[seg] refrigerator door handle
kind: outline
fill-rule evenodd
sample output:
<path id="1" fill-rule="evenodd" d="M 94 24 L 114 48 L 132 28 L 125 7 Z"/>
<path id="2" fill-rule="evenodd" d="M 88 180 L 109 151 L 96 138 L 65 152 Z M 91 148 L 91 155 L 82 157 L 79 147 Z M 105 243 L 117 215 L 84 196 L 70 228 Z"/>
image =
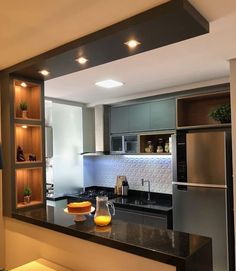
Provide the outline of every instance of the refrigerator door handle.
<path id="1" fill-rule="evenodd" d="M 194 183 L 178 182 L 172 182 L 173 185 L 179 185 L 189 187 L 193 187 L 208 188 L 212 188 L 227 189 L 227 186 L 225 185 L 209 184 Z"/>

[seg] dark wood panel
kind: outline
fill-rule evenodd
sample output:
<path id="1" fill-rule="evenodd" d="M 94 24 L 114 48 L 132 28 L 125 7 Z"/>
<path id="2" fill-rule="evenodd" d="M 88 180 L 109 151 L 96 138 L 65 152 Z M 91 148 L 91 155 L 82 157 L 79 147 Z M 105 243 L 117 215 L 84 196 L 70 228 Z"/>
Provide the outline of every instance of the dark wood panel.
<path id="1" fill-rule="evenodd" d="M 92 67 L 126 57 L 187 39 L 210 32 L 209 31 L 209 23 L 189 4 L 187 0 L 173 0 L 168 2 L 101 30 L 56 48 L 5 70 L 6 72 L 15 73 L 37 79 L 43 79 L 43 77 L 37 72 L 42 69 L 48 69 L 51 73 L 46 79 L 51 79 L 56 77 Z M 132 51 L 123 43 L 132 38 L 136 39 L 142 44 Z M 82 68 L 75 60 L 81 53 L 90 60 Z"/>

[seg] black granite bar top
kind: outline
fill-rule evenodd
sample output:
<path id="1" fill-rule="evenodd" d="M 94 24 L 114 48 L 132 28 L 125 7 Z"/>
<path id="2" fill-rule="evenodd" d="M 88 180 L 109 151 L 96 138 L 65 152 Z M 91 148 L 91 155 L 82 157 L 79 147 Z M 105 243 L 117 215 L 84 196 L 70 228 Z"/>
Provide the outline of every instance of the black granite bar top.
<path id="1" fill-rule="evenodd" d="M 176 266 L 176 271 L 212 271 L 212 257 L 211 240 L 210 238 L 168 230 L 159 229 L 153 226 L 145 225 L 122 219 L 125 214 L 121 208 L 117 215 L 113 217 L 111 224 L 105 227 L 96 226 L 93 221 L 93 214 L 87 215 L 87 220 L 83 222 L 73 222 L 73 216 L 65 213 L 63 209 L 49 206 L 46 208 L 37 208 L 29 210 L 20 210 L 13 213 L 13 217 L 20 220 L 73 236 L 131 253 L 155 260 L 171 265 Z"/>

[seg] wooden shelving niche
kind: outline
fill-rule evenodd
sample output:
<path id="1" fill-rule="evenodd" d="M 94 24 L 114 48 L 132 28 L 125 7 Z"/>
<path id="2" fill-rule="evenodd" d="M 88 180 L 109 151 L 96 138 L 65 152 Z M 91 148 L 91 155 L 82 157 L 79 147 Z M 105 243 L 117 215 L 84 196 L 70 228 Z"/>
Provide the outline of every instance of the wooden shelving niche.
<path id="1" fill-rule="evenodd" d="M 17 160 L 17 148 L 20 147 L 24 152 L 25 161 L 23 162 L 30 162 L 28 163 L 37 162 L 42 162 L 42 131 L 41 126 L 37 125 L 38 126 L 26 125 L 22 125 L 16 124 L 15 127 L 15 155 L 16 163 L 22 163 L 22 160 L 21 162 Z M 30 154 L 32 158 L 32 154 L 36 159 L 30 161 Z"/>
<path id="2" fill-rule="evenodd" d="M 151 155 L 155 154 L 158 155 L 171 155 L 171 137 L 173 133 L 164 133 L 166 134 L 158 133 L 154 133 L 150 134 L 142 134 L 139 136 L 140 146 L 140 154 Z M 147 148 L 148 144 L 148 142 L 151 142 L 151 144 L 153 147 L 153 151 L 151 152 L 150 153 L 145 150 Z M 158 147 L 158 146 L 162 148 L 162 151 L 160 152 L 157 151 Z M 168 144 L 168 151 L 166 150 L 165 145 Z"/>
<path id="3" fill-rule="evenodd" d="M 32 207 L 45 204 L 45 197 L 44 193 L 45 189 L 45 174 L 44 143 L 44 119 L 42 115 L 43 111 L 43 91 L 42 84 L 29 81 L 24 81 L 16 79 L 18 80 L 13 80 L 13 96 L 14 114 L 13 118 L 14 132 L 14 168 L 15 198 L 14 203 L 15 209 Z M 24 104 L 26 108 L 22 108 L 21 104 Z"/>
<path id="4" fill-rule="evenodd" d="M 216 121 L 208 115 L 219 106 L 225 104 L 230 104 L 230 92 L 224 91 L 225 92 L 213 93 L 207 94 L 181 98 L 177 99 L 177 128 L 201 127 L 213 127 L 229 125 L 230 124 L 222 124 Z"/>
<path id="5" fill-rule="evenodd" d="M 40 85 L 34 83 L 28 82 L 23 82 L 18 80 L 14 80 L 14 115 L 16 119 L 42 120 L 41 119 L 41 105 L 39 101 L 41 101 L 41 90 Z M 22 112 L 20 108 L 20 105 L 22 102 L 27 104 L 28 108 L 27 109 L 27 117 L 22 117 Z M 23 85 L 22 87 L 22 83 L 24 83 Z"/>
<path id="6" fill-rule="evenodd" d="M 27 207 L 35 205 L 42 204 L 43 202 L 43 179 L 42 168 L 27 168 L 23 169 L 16 169 L 15 173 L 16 185 L 16 207 L 19 208 Z M 24 200 L 24 191 L 25 187 L 29 187 L 30 188 L 32 193 L 31 198 L 29 203 L 25 203 Z"/>

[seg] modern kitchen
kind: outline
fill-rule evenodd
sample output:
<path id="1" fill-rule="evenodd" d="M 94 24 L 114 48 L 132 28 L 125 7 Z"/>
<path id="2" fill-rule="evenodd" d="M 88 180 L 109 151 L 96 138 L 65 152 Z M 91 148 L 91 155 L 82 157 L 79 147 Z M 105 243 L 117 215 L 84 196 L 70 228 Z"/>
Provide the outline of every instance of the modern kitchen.
<path id="1" fill-rule="evenodd" d="M 198 64 L 188 69 L 197 79 L 187 81 L 182 66 L 192 63 L 196 56 L 186 58 L 183 65 L 181 57 L 191 47 L 198 48 L 205 36 L 214 41 L 223 34 L 209 28 L 209 21 L 188 1 L 173 0 L 165 3 L 96 32 L 1 72 L 2 158 L 0 165 L 3 170 L 3 213 L 5 220 L 5 266 L 0 262 L 0 270 L 33 270 L 35 264 L 43 265 L 41 270 L 102 270 L 106 268 L 130 270 L 151 270 L 231 271 L 235 270 L 233 159 L 235 110 L 234 106 L 236 65 L 231 64 L 231 78 L 227 77 L 228 70 L 219 65 L 215 69 L 222 69 L 222 76 L 210 76 L 217 61 L 213 61 L 200 74 Z M 178 64 L 167 72 L 176 74 L 172 77 L 164 74 L 166 57 Z M 172 86 L 168 87 L 169 80 L 174 80 Z M 45 269 L 50 267 L 49 260 L 55 269 Z M 17 247 L 12 247 L 13 239 Z M 201 54 L 205 46 L 203 42 Z"/>

